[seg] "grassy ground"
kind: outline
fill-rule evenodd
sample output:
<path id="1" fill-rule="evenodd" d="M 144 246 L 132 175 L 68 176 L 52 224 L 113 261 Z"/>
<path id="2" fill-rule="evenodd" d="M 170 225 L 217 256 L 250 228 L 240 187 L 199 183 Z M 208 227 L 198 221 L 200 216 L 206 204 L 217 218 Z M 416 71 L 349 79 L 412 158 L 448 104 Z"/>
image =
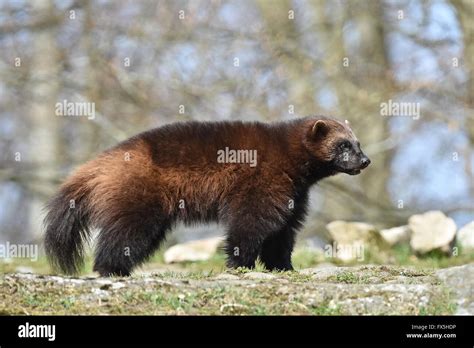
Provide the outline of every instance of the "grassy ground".
<path id="1" fill-rule="evenodd" d="M 260 273 L 243 269 L 216 275 L 200 271 L 191 273 L 175 272 L 165 272 L 152 275 L 105 279 L 97 278 L 66 278 L 25 274 L 4 276 L 0 285 L 0 314 L 124 314 L 203 315 L 210 314 L 283 315 L 396 314 L 452 314 L 455 308 L 449 294 L 430 271 L 419 271 L 409 268 L 378 266 L 363 266 L 352 268 L 344 268 L 330 274 L 291 272 Z"/>
<path id="2" fill-rule="evenodd" d="M 229 271 L 225 267 L 225 256 L 219 253 L 208 261 L 175 265 L 164 265 L 161 253 L 157 255 L 131 278 L 99 278 L 91 273 L 91 262 L 87 261 L 83 277 L 78 278 L 47 276 L 52 273 L 43 257 L 36 262 L 20 261 L 0 264 L 0 314 L 199 314 L 278 315 L 399 314 L 450 314 L 457 310 L 450 292 L 439 280 L 434 273 L 437 268 L 459 265 L 474 261 L 474 254 L 468 254 L 449 258 L 439 254 L 431 254 L 422 258 L 412 256 L 405 247 L 394 248 L 390 256 L 384 255 L 384 266 L 375 266 L 381 256 L 366 255 L 365 261 L 373 266 L 356 263 L 342 267 L 321 267 L 330 261 L 337 266 L 335 261 L 326 259 L 322 254 L 299 248 L 294 255 L 295 272 L 265 272 L 259 264 L 255 270 L 241 269 Z M 13 274 L 19 271 L 26 271 L 30 268 L 35 274 Z"/>

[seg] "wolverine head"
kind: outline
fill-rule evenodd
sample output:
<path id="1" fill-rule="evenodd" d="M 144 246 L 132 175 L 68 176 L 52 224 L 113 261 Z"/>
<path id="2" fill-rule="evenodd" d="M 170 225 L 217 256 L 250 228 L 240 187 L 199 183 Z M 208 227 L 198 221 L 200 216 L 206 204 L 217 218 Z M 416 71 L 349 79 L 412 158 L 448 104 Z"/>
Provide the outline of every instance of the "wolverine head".
<path id="1" fill-rule="evenodd" d="M 305 145 L 309 152 L 316 158 L 318 162 L 324 165 L 334 173 L 342 172 L 352 175 L 357 175 L 371 163 L 370 159 L 362 152 L 359 142 L 349 126 L 348 122 L 341 122 L 334 119 L 325 118 L 321 119 L 315 119 L 308 123 L 307 128 L 308 128 Z"/>

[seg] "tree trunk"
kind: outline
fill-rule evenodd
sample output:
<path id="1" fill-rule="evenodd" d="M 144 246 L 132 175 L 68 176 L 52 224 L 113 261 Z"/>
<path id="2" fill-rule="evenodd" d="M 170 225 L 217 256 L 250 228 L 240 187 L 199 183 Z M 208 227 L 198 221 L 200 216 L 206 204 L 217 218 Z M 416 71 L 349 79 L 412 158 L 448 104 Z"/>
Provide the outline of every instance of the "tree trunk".
<path id="1" fill-rule="evenodd" d="M 55 105 L 57 101 L 59 87 L 58 82 L 59 70 L 57 45 L 55 39 L 55 28 L 47 25 L 35 33 L 34 48 L 35 53 L 31 65 L 32 72 L 30 85 L 31 89 L 30 121 L 31 127 L 28 152 L 26 162 L 34 164 L 36 175 L 42 178 L 51 178 L 55 176 L 58 170 L 57 165 L 61 150 L 60 139 L 59 117 L 55 115 Z M 35 239 L 41 235 L 43 199 L 36 195 L 31 198 L 29 206 L 29 234 Z M 33 2 L 32 5 L 38 17 L 47 16 L 50 12 L 55 10 L 52 0 L 39 0 Z M 35 180 L 31 185 L 42 185 L 35 188 L 33 192 L 53 193 L 53 187 L 45 187 L 47 180 Z"/>

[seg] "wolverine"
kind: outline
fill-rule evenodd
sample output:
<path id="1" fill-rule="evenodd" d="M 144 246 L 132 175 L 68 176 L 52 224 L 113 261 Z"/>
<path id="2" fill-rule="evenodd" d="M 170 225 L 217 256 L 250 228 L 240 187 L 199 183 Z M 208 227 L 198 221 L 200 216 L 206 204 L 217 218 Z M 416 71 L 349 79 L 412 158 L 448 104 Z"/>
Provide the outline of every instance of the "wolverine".
<path id="1" fill-rule="evenodd" d="M 216 222 L 226 227 L 226 242 L 227 266 L 231 268 L 242 267 L 253 268 L 258 258 L 268 270 L 292 270 L 291 256 L 297 231 L 302 225 L 307 209 L 309 188 L 320 180 L 338 173 L 358 174 L 371 163 L 369 159 L 362 151 L 359 142 L 347 122 L 323 116 L 311 116 L 271 123 L 232 121 L 210 122 L 179 122 L 150 130 L 129 138 L 78 168 L 63 184 L 48 204 L 45 220 L 45 251 L 53 267 L 67 274 L 77 274 L 83 265 L 84 245 L 90 238 L 92 228 L 98 231 L 95 247 L 94 270 L 102 276 L 129 276 L 134 268 L 146 261 L 157 250 L 171 228 L 180 221 L 186 224 Z M 221 151 L 243 154 L 226 161 Z"/>

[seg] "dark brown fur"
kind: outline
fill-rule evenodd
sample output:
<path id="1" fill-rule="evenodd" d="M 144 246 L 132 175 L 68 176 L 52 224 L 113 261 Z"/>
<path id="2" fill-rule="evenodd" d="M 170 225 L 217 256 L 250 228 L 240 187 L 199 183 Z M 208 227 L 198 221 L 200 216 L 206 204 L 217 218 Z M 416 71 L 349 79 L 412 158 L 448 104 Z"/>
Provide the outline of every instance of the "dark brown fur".
<path id="1" fill-rule="evenodd" d="M 188 223 L 218 221 L 227 227 L 227 243 L 228 267 L 253 267 L 258 256 L 268 269 L 292 270 L 291 257 L 296 231 L 301 225 L 305 214 L 310 186 L 322 178 L 347 170 L 352 174 L 364 167 L 358 162 L 347 169 L 335 164 L 340 142 L 349 139 L 354 145 L 354 161 L 359 161 L 363 155 L 347 125 L 326 117 L 309 117 L 286 122 L 271 123 L 215 122 L 192 122 L 172 124 L 137 135 L 98 156 L 78 169 L 63 185 L 48 206 L 49 212 L 45 220 L 46 227 L 45 248 L 52 263 L 66 273 L 76 273 L 81 265 L 83 253 L 83 240 L 88 239 L 90 227 L 99 228 L 94 267 L 101 275 L 128 275 L 134 267 L 145 261 L 159 246 L 168 230 L 179 220 Z M 247 163 L 217 163 L 217 151 L 225 148 L 257 150 L 257 165 L 253 168 Z M 75 207 L 69 208 L 72 200 Z"/>

